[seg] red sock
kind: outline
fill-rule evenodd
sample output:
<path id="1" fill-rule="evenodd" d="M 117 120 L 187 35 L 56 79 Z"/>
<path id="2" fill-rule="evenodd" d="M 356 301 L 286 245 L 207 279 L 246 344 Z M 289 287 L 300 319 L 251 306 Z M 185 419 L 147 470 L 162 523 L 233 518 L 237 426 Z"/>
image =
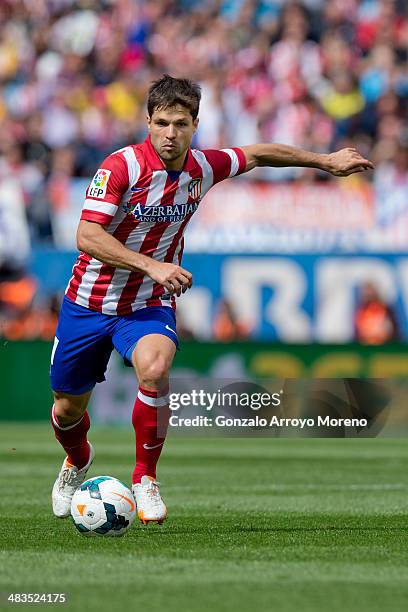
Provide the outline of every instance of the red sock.
<path id="1" fill-rule="evenodd" d="M 55 434 L 56 439 L 60 442 L 68 456 L 66 461 L 80 469 L 85 466 L 89 460 L 90 452 L 90 448 L 87 439 L 87 433 L 90 427 L 90 420 L 87 410 L 79 420 L 69 426 L 63 427 L 59 424 L 56 414 L 54 405 L 51 412 L 51 421 Z"/>
<path id="2" fill-rule="evenodd" d="M 168 389 L 165 393 L 140 387 L 138 393 L 135 403 L 132 415 L 132 421 L 136 436 L 136 464 L 132 478 L 132 483 L 139 483 L 142 477 L 146 475 L 156 478 L 156 468 L 166 436 L 170 413 L 168 402 Z"/>

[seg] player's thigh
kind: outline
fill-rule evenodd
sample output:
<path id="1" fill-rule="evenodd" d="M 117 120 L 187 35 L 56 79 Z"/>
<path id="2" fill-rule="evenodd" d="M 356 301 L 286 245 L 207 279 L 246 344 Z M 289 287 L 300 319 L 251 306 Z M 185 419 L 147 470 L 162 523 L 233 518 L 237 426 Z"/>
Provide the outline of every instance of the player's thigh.
<path id="1" fill-rule="evenodd" d="M 149 307 L 135 311 L 132 315 L 119 318 L 112 339 L 116 350 L 122 355 L 125 365 L 134 367 L 140 384 L 159 380 L 166 379 L 178 346 L 175 313 L 170 307 Z"/>
<path id="2" fill-rule="evenodd" d="M 173 340 L 168 337 L 161 334 L 149 334 L 140 339 L 133 350 L 131 360 L 136 373 L 137 377 L 140 382 L 155 382 L 164 381 L 168 379 L 169 372 L 176 352 L 176 346 Z"/>
<path id="3" fill-rule="evenodd" d="M 83 396 L 92 390 L 96 383 L 105 380 L 104 375 L 113 347 L 106 315 L 91 311 L 65 299 L 62 306 L 51 356 L 50 378 L 53 392 L 61 395 L 72 396 Z M 83 399 L 74 400 L 76 404 L 83 405 Z"/>

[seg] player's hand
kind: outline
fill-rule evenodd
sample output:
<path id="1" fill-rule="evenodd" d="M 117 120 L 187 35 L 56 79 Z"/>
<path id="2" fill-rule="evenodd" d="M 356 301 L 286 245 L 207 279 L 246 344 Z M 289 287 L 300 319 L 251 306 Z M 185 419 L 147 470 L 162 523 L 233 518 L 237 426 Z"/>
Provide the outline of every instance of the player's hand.
<path id="1" fill-rule="evenodd" d="M 160 262 L 153 260 L 152 261 L 147 273 L 154 281 L 166 288 L 170 295 L 175 294 L 179 296 L 192 286 L 192 282 L 193 278 L 191 272 L 190 272 L 183 268 L 174 264 Z"/>
<path id="2" fill-rule="evenodd" d="M 327 155 L 327 164 L 324 169 L 335 176 L 348 176 L 354 173 L 362 172 L 369 169 L 375 168 L 372 162 L 362 157 L 358 151 L 354 148 L 346 148 Z"/>

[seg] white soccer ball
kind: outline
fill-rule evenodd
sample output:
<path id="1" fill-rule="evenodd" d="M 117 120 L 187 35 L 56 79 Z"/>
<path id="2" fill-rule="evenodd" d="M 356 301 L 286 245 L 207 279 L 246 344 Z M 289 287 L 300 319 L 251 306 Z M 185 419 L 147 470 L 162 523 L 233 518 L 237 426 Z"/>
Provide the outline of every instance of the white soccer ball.
<path id="1" fill-rule="evenodd" d="M 71 515 L 75 526 L 80 533 L 87 536 L 121 536 L 131 527 L 136 515 L 136 504 L 132 493 L 129 488 L 116 478 L 109 476 L 100 476 L 86 480 L 75 492 L 71 502 Z"/>

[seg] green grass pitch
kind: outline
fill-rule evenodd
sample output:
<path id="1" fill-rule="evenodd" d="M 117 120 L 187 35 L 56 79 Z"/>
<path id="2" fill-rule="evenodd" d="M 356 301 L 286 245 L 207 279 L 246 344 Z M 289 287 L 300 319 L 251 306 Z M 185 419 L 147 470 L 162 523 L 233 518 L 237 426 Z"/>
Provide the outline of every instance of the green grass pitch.
<path id="1" fill-rule="evenodd" d="M 76 532 L 70 520 L 57 520 L 50 512 L 50 489 L 64 456 L 47 425 L 1 424 L 1 472 L 0 589 L 5 605 L 5 592 L 66 592 L 68 601 L 63 610 L 141 610 L 171 612 L 182 609 L 191 612 L 209 610 L 220 612 L 233 610 L 320 611 L 396 611 L 408 609 L 408 499 L 406 486 L 408 447 L 406 439 L 319 440 L 281 439 L 169 439 L 161 463 L 158 477 L 171 515 L 165 525 L 143 527 L 137 522 L 123 538 L 84 538 Z M 133 460 L 133 432 L 113 428 L 92 430 L 91 438 L 96 448 L 96 459 L 89 475 L 111 474 L 129 483 Z"/>

